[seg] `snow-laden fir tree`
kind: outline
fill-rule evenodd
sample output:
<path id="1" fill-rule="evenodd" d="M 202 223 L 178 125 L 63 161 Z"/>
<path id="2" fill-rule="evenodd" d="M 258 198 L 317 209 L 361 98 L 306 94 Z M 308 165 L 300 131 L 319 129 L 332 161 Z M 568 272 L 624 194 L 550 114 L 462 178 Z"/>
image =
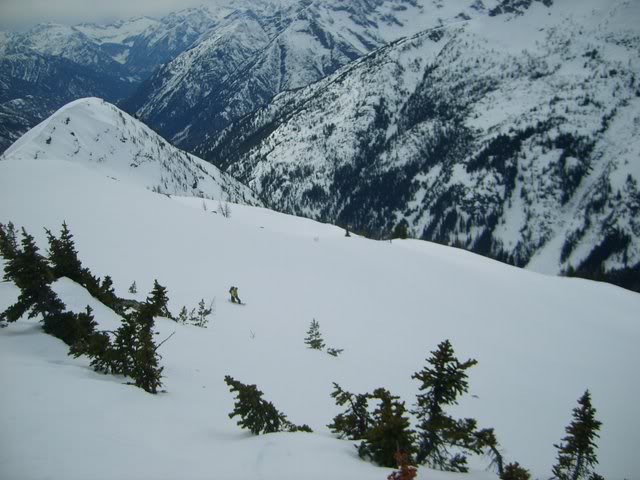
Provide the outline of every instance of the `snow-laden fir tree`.
<path id="1" fill-rule="evenodd" d="M 474 437 L 476 422 L 471 419 L 455 420 L 445 412 L 444 407 L 457 404 L 457 397 L 468 390 L 467 374 L 466 370 L 478 363 L 474 358 L 461 363 L 455 356 L 451 343 L 446 340 L 439 344 L 437 350 L 431 352 L 431 357 L 427 359 L 428 365 L 411 377 L 421 382 L 419 389 L 422 393 L 417 395 L 417 405 L 413 412 L 419 420 L 418 431 L 417 461 L 437 469 L 463 472 L 467 471 L 465 456 L 460 453 L 450 454 L 450 446 L 468 450 L 477 451 L 477 444 Z"/>
<path id="2" fill-rule="evenodd" d="M 595 439 L 599 437 L 598 432 L 602 424 L 595 418 L 596 410 L 592 405 L 590 393 L 588 389 L 578 401 L 578 405 L 573 411 L 573 420 L 565 429 L 567 434 L 559 445 L 554 445 L 558 450 L 558 457 L 556 465 L 552 469 L 554 478 L 560 480 L 572 480 L 587 479 L 592 472 L 593 467 L 598 463 L 596 452 L 596 447 Z"/>
<path id="3" fill-rule="evenodd" d="M 311 349 L 322 350 L 325 346 L 324 342 L 320 333 L 319 324 L 315 319 L 313 319 L 307 332 L 307 336 L 304 341 L 307 346 Z"/>

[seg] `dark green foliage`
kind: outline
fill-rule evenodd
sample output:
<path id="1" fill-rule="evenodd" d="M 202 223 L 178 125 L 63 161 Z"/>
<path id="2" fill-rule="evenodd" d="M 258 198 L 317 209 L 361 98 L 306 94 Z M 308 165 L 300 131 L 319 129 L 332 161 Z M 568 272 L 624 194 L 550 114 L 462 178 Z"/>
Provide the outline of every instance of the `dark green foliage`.
<path id="1" fill-rule="evenodd" d="M 49 244 L 49 250 L 48 257 L 51 264 L 53 273 L 56 278 L 67 277 L 79 283 L 85 273 L 83 269 L 73 240 L 73 236 L 69 230 L 66 222 L 63 222 L 59 238 L 55 237 L 50 230 L 46 230 Z"/>
<path id="2" fill-rule="evenodd" d="M 476 442 L 476 450 L 485 452 L 491 460 L 491 464 L 496 467 L 499 476 L 502 476 L 504 472 L 504 462 L 502 454 L 499 449 L 500 447 L 493 428 L 488 428 L 477 431 L 473 434 Z"/>
<path id="3" fill-rule="evenodd" d="M 470 419 L 455 420 L 445 413 L 444 407 L 457 404 L 457 397 L 468 390 L 468 386 L 466 370 L 475 365 L 478 361 L 471 359 L 461 363 L 455 356 L 450 341 L 444 340 L 427 360 L 429 365 L 411 377 L 421 382 L 419 389 L 422 393 L 418 395 L 416 408 L 413 412 L 419 420 L 417 457 L 418 463 L 425 463 L 434 468 L 453 471 L 466 471 L 465 458 L 462 454 L 451 456 L 448 447 L 457 447 L 468 450 L 477 451 L 476 443 L 473 437 L 475 430 L 475 421 Z"/>
<path id="4" fill-rule="evenodd" d="M 101 293 L 103 296 L 116 298 L 115 297 L 115 291 L 113 286 L 113 282 L 112 278 L 109 275 L 105 276 L 101 283 L 100 288 Z"/>
<path id="5" fill-rule="evenodd" d="M 121 325 L 116 331 L 112 346 L 110 346 L 108 356 L 103 360 L 108 361 L 108 369 L 111 373 L 129 376 L 133 373 L 135 355 L 138 347 L 138 335 L 140 328 L 137 321 L 137 311 L 124 316 Z"/>
<path id="6" fill-rule="evenodd" d="M 336 357 L 340 355 L 344 350 L 345 349 L 341 349 L 333 348 L 329 347 L 328 349 L 327 347 L 327 353 L 332 356 Z"/>
<path id="7" fill-rule="evenodd" d="M 407 219 L 402 219 L 396 226 L 393 231 L 392 238 L 397 239 L 404 239 L 408 238 L 408 224 L 406 220 Z"/>
<path id="8" fill-rule="evenodd" d="M 196 313 L 195 312 L 195 317 L 193 323 L 196 326 L 204 328 L 208 322 L 208 316 L 213 312 L 214 308 L 213 300 L 210 303 L 208 307 L 202 298 L 198 305 L 198 309 Z"/>
<path id="9" fill-rule="evenodd" d="M 88 336 L 83 338 L 76 342 L 70 347 L 69 354 L 76 358 L 82 355 L 88 356 L 91 360 L 90 365 L 95 371 L 106 374 L 114 374 L 119 372 L 114 370 L 115 360 L 114 355 L 116 351 L 112 348 L 110 336 L 107 332 L 93 332 Z"/>
<path id="10" fill-rule="evenodd" d="M 380 402 L 373 414 L 371 427 L 366 432 L 365 438 L 358 448 L 358 452 L 361 458 L 369 457 L 376 463 L 381 466 L 392 468 L 396 466 L 395 456 L 396 452 L 400 451 L 406 454 L 410 460 L 414 452 L 414 433 L 410 428 L 410 424 L 406 414 L 404 402 L 399 401 L 399 397 L 391 395 L 386 389 L 377 388 L 369 398 Z"/>
<path id="11" fill-rule="evenodd" d="M 373 421 L 368 410 L 368 406 L 369 394 L 353 394 L 342 389 L 338 384 L 334 382 L 334 390 L 330 395 L 335 399 L 338 406 L 349 405 L 346 411 L 336 416 L 328 427 L 341 438 L 346 438 L 352 440 L 364 439 Z"/>
<path id="12" fill-rule="evenodd" d="M 554 445 L 558 450 L 558 456 L 557 461 L 552 470 L 554 477 L 559 480 L 570 480 L 587 479 L 592 472 L 592 468 L 598 463 L 597 459 L 595 439 L 599 437 L 597 433 L 601 426 L 601 422 L 595 419 L 596 410 L 591 403 L 590 393 L 588 389 L 578 401 L 578 405 L 573 411 L 573 420 L 565 430 L 567 434 L 559 445 Z"/>
<path id="13" fill-rule="evenodd" d="M 153 339 L 153 307 L 148 304 L 143 304 L 138 310 L 124 315 L 122 323 L 115 333 L 113 343 L 107 332 L 94 332 L 73 345 L 69 353 L 74 356 L 86 355 L 90 357 L 92 367 L 98 372 L 124 375 L 129 376 L 134 380 L 134 384 L 148 392 L 155 394 L 160 386 L 163 368 L 159 364 L 160 357 Z"/>
<path id="14" fill-rule="evenodd" d="M 13 258 L 9 259 L 5 266 L 4 275 L 5 280 L 13 281 L 20 290 L 20 294 L 16 303 L 7 308 L 0 316 L 0 320 L 5 320 L 9 322 L 14 322 L 27 313 L 30 319 L 39 315 L 43 316 L 61 314 L 66 306 L 51 289 L 50 284 L 55 279 L 45 258 L 39 254 L 39 250 L 33 237 L 26 232 L 23 227 L 22 232 L 21 248 L 16 250 Z"/>
<path id="15" fill-rule="evenodd" d="M 311 432 L 311 430 L 307 425 L 297 426 L 288 421 L 286 416 L 277 410 L 275 406 L 270 402 L 262 399 L 263 393 L 257 389 L 257 385 L 246 385 L 238 381 L 227 375 L 224 382 L 229 386 L 231 392 L 236 394 L 236 399 L 233 412 L 228 416 L 232 418 L 239 415 L 238 425 L 249 430 L 255 435 L 285 431 L 292 432 L 304 431 L 305 432 Z"/>
<path id="16" fill-rule="evenodd" d="M 15 257 L 18 251 L 18 246 L 16 233 L 15 228 L 12 222 L 9 222 L 6 226 L 0 223 L 0 253 L 7 261 Z"/>
<path id="17" fill-rule="evenodd" d="M 135 280 L 128 289 L 129 293 L 136 294 L 137 292 L 137 286 Z"/>
<path id="18" fill-rule="evenodd" d="M 186 324 L 190 317 L 189 318 L 189 313 L 186 307 L 187 306 L 183 306 L 179 313 L 177 318 L 176 321 L 181 324 Z M 195 316 L 195 312 L 191 312 L 194 314 Z"/>
<path id="19" fill-rule="evenodd" d="M 151 309 L 147 309 L 143 308 L 138 314 L 138 329 L 136 341 L 137 347 L 134 353 L 132 366 L 133 366 L 130 376 L 134 379 L 135 385 L 152 394 L 156 394 L 158 389 L 162 384 L 161 380 L 163 368 L 159 364 L 159 356 L 157 353 L 157 348 L 153 340 L 153 318 Z"/>
<path id="20" fill-rule="evenodd" d="M 324 342 L 321 336 L 319 329 L 319 323 L 313 318 L 309 329 L 307 332 L 307 336 L 304 341 L 307 346 L 311 349 L 322 350 L 325 346 Z"/>
<path id="21" fill-rule="evenodd" d="M 113 283 L 111 277 L 107 276 L 102 281 L 91 273 L 88 269 L 83 267 L 74 244 L 73 236 L 69 230 L 67 224 L 63 223 L 59 238 L 55 237 L 49 230 L 46 230 L 49 244 L 49 256 L 52 266 L 52 270 L 55 278 L 66 277 L 84 286 L 91 295 L 116 312 L 122 314 L 124 310 L 122 300 L 117 297 L 113 288 Z"/>
<path id="22" fill-rule="evenodd" d="M 159 284 L 157 280 L 154 280 L 154 286 L 149 296 L 146 301 L 147 305 L 152 309 L 150 311 L 153 316 L 160 316 L 172 318 L 167 306 L 168 300 L 167 289 Z"/>
<path id="23" fill-rule="evenodd" d="M 53 313 L 44 315 L 44 324 L 43 328 L 45 332 L 60 339 L 68 345 L 72 346 L 78 342 L 82 342 L 95 332 L 96 323 L 92 314 L 92 310 L 88 305 L 85 312 L 79 313 L 68 311 Z"/>
<path id="24" fill-rule="evenodd" d="M 5 278 L 14 282 L 20 290 L 19 300 L 0 315 L 0 319 L 12 322 L 28 312 L 30 318 L 42 314 L 45 332 L 62 340 L 70 346 L 69 354 L 74 356 L 87 355 L 91 358 L 91 365 L 96 371 L 128 375 L 132 377 L 136 385 L 151 393 L 156 393 L 159 386 L 162 369 L 153 339 L 153 316 L 158 307 L 166 304 L 166 296 L 163 304 L 161 294 L 151 298 L 156 302 L 141 304 L 138 310 L 124 316 L 124 321 L 116 333 L 113 345 L 108 333 L 95 331 L 96 324 L 90 307 L 80 314 L 65 310 L 65 306 L 49 286 L 57 277 L 66 276 L 84 285 L 90 293 L 107 305 L 119 307 L 119 300 L 115 294 L 112 279 L 108 275 L 101 282 L 84 269 L 78 259 L 72 236 L 64 223 L 59 239 L 47 230 L 52 266 L 41 256 L 33 238 L 23 228 L 21 249 L 14 245 L 10 228 L 2 227 L 2 243 L 11 256 L 5 267 Z"/>
<path id="25" fill-rule="evenodd" d="M 500 476 L 500 480 L 530 480 L 530 475 L 528 471 L 524 468 L 520 466 L 517 462 L 507 464 L 504 468 L 504 472 Z"/>

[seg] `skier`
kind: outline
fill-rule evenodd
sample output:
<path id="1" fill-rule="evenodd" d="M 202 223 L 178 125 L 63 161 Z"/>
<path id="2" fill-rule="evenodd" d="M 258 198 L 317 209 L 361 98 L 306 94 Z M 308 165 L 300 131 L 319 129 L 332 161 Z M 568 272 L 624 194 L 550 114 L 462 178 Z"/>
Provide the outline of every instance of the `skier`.
<path id="1" fill-rule="evenodd" d="M 229 291 L 229 292 L 231 296 L 231 302 L 234 303 L 243 304 L 238 296 L 238 291 L 237 287 L 233 286 L 232 286 Z"/>

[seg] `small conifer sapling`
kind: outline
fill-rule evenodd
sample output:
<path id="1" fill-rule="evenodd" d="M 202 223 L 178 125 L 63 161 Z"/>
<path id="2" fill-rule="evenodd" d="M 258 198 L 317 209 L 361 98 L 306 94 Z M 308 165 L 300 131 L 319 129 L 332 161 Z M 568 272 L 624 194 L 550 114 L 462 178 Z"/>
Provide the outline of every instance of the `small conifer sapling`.
<path id="1" fill-rule="evenodd" d="M 322 350 L 325 346 L 324 342 L 320 333 L 319 327 L 319 323 L 314 319 L 313 319 L 307 332 L 307 336 L 304 341 L 307 346 L 311 349 Z"/>
<path id="2" fill-rule="evenodd" d="M 450 455 L 449 446 L 475 451 L 476 442 L 473 436 L 475 429 L 475 421 L 471 419 L 455 420 L 445 413 L 444 408 L 449 405 L 457 404 L 457 397 L 468 390 L 468 384 L 466 370 L 478 363 L 473 358 L 462 363 L 456 358 L 450 342 L 446 340 L 439 344 L 437 350 L 431 352 L 431 357 L 427 359 L 428 365 L 411 377 L 421 382 L 419 389 L 422 393 L 417 396 L 417 404 L 413 413 L 418 417 L 418 444 L 417 461 L 438 469 L 452 471 L 467 472 L 466 457 L 460 453 Z"/>
<path id="3" fill-rule="evenodd" d="M 567 434 L 560 444 L 554 445 L 558 450 L 558 456 L 557 461 L 552 470 L 554 477 L 559 480 L 576 480 L 589 478 L 593 468 L 598 462 L 596 452 L 597 447 L 595 441 L 599 437 L 598 432 L 602 424 L 595 417 L 596 409 L 592 406 L 590 392 L 587 390 L 578 401 L 578 405 L 573 411 L 573 420 L 565 429 Z"/>

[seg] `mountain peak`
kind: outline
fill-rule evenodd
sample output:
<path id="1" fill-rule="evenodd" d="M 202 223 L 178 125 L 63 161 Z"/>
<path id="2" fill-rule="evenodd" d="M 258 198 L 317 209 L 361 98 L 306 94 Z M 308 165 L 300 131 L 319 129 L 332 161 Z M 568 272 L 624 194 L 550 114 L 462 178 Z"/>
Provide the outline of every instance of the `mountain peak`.
<path id="1" fill-rule="evenodd" d="M 241 203 L 260 204 L 250 190 L 201 159 L 175 148 L 143 124 L 111 104 L 99 98 L 84 98 L 69 103 L 28 132 L 10 147 L 0 159 L 9 161 L 32 160 L 64 160 L 81 164 L 117 180 L 138 185 L 161 193 L 196 196 L 229 200 Z"/>

